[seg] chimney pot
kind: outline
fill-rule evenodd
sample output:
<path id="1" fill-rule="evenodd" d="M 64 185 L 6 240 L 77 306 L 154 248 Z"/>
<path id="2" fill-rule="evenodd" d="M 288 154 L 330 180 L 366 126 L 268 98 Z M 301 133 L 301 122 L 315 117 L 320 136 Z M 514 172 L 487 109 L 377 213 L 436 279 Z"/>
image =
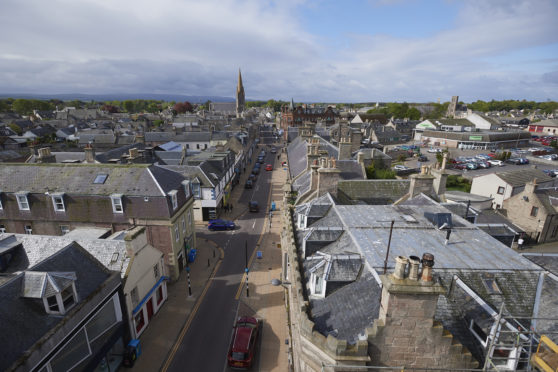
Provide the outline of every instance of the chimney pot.
<path id="1" fill-rule="evenodd" d="M 422 259 L 422 266 L 421 281 L 424 282 L 432 282 L 432 274 L 434 263 L 434 257 L 432 254 L 428 253 L 424 253 Z"/>
<path id="2" fill-rule="evenodd" d="M 410 268 L 409 269 L 409 279 L 411 280 L 418 281 L 418 275 L 420 263 L 420 258 L 416 256 L 410 256 L 409 259 Z"/>
<path id="3" fill-rule="evenodd" d="M 395 259 L 396 263 L 395 268 L 393 275 L 396 279 L 405 279 L 405 274 L 406 268 L 408 261 L 409 261 L 407 257 L 403 256 L 397 256 Z"/>

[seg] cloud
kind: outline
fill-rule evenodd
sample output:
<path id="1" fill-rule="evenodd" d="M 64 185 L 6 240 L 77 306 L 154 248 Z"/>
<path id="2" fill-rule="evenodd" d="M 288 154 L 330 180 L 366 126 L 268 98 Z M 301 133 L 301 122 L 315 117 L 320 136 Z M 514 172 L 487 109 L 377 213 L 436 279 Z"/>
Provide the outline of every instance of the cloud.
<path id="1" fill-rule="evenodd" d="M 199 1 L 161 0 L 156 3 L 145 0 L 55 0 L 48 2 L 37 0 L 5 0 L 0 3 L 0 33 L 11 36 L 0 38 L 0 89 L 7 93 L 170 93 L 233 96 L 237 69 L 242 68 L 246 93 L 249 98 L 268 98 L 316 101 L 427 101 L 458 94 L 466 100 L 501 98 L 556 99 L 556 58 L 529 56 L 518 63 L 509 56 L 534 47 L 558 49 L 557 3 L 551 0 L 529 1 L 468 1 L 461 3 L 453 27 L 424 37 L 393 37 L 387 32 L 380 34 L 349 34 L 345 43 L 329 43 L 325 36 L 308 32 L 300 9 L 320 6 L 320 2 L 297 0 L 209 0 Z M 401 6 L 404 1 L 377 1 L 382 7 Z"/>

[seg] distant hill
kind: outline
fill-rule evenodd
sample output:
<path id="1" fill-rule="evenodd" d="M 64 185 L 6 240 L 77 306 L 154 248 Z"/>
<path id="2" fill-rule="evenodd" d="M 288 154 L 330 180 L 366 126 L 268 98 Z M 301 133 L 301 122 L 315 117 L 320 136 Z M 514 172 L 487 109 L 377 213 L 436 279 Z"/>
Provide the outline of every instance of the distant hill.
<path id="1" fill-rule="evenodd" d="M 232 97 L 212 96 L 192 96 L 173 94 L 159 94 L 137 93 L 103 94 L 81 94 L 77 93 L 65 94 L 26 94 L 22 93 L 16 94 L 0 93 L 0 98 L 12 98 L 35 99 L 45 100 L 54 99 L 58 99 L 64 101 L 80 100 L 81 101 L 118 101 L 142 99 L 143 100 L 150 100 L 173 101 L 180 102 L 187 101 L 191 103 L 204 103 L 208 100 L 214 102 L 232 102 L 236 101 Z"/>

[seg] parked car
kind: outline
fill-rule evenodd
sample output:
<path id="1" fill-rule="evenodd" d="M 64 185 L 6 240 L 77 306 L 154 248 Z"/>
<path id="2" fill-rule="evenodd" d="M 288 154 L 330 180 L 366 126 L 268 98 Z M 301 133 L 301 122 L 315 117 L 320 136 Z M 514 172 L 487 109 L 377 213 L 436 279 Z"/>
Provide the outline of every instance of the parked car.
<path id="1" fill-rule="evenodd" d="M 235 368 L 251 369 L 254 360 L 257 341 L 259 336 L 259 322 L 256 318 L 244 316 L 239 318 L 234 326 L 231 342 L 228 353 L 227 360 L 228 366 Z"/>
<path id="2" fill-rule="evenodd" d="M 417 160 L 420 162 L 427 162 L 428 160 L 428 158 L 426 156 L 422 155 L 420 155 Z"/>
<path id="3" fill-rule="evenodd" d="M 247 179 L 249 180 L 246 180 L 245 187 L 244 185 L 245 189 L 252 189 L 253 187 L 253 181 L 251 179 Z"/>
<path id="4" fill-rule="evenodd" d="M 526 158 L 519 158 L 520 163 L 518 164 L 529 164 L 529 160 Z"/>
<path id="5" fill-rule="evenodd" d="M 251 182 L 256 182 L 257 180 L 257 175 L 252 173 L 252 174 L 249 175 L 249 180 L 253 181 Z"/>
<path id="6" fill-rule="evenodd" d="M 485 168 L 483 169 L 490 168 L 491 164 L 489 162 L 483 161 L 479 161 L 476 163 L 479 168 Z"/>
<path id="7" fill-rule="evenodd" d="M 262 165 L 265 161 L 264 158 L 266 157 L 259 156 L 257 161 L 258 163 L 262 163 Z"/>
<path id="8" fill-rule="evenodd" d="M 478 167 L 476 163 L 470 162 L 472 163 L 467 163 L 466 165 L 467 169 L 472 170 L 476 170 Z"/>
<path id="9" fill-rule="evenodd" d="M 426 151 L 430 153 L 435 153 L 442 152 L 442 149 L 436 148 L 430 148 Z"/>
<path id="10" fill-rule="evenodd" d="M 258 175 L 260 170 L 260 168 L 258 167 L 254 167 L 252 171 L 253 174 Z"/>
<path id="11" fill-rule="evenodd" d="M 504 162 L 500 160 L 494 159 L 490 159 L 492 160 L 488 160 L 488 163 L 494 166 L 503 166 L 504 164 Z"/>
<path id="12" fill-rule="evenodd" d="M 273 154 L 276 154 L 277 152 L 277 151 L 276 147 L 272 147 L 270 152 Z"/>
<path id="13" fill-rule="evenodd" d="M 456 163 L 454 166 L 455 169 L 464 170 L 462 169 L 467 169 L 467 167 L 466 163 Z"/>
<path id="14" fill-rule="evenodd" d="M 394 168 L 394 170 L 398 171 L 402 171 L 409 170 L 410 168 L 406 166 L 402 165 L 396 165 L 392 168 Z"/>
<path id="15" fill-rule="evenodd" d="M 215 219 L 213 220 L 209 220 L 208 227 L 209 230 L 214 231 L 230 230 L 234 230 L 236 226 L 234 222 L 232 221 L 219 219 Z"/>
<path id="16" fill-rule="evenodd" d="M 250 201 L 249 204 L 249 211 L 252 212 L 259 212 L 259 205 L 257 201 Z"/>
<path id="17" fill-rule="evenodd" d="M 273 169 L 273 168 L 272 164 L 267 164 L 265 168 L 266 171 L 272 171 Z"/>
<path id="18" fill-rule="evenodd" d="M 505 161 L 505 162 L 509 164 L 512 164 L 517 165 L 521 164 L 521 160 L 518 158 L 510 158 Z"/>

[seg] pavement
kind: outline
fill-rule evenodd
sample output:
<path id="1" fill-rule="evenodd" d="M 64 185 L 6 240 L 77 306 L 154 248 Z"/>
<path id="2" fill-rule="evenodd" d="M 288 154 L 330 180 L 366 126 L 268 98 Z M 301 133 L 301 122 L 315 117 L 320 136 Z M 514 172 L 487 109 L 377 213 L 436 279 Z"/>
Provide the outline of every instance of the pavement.
<path id="1" fill-rule="evenodd" d="M 284 287 L 271 285 L 272 278 L 281 278 L 282 262 L 280 243 L 280 235 L 284 224 L 278 211 L 273 217 L 267 212 L 263 231 L 260 237 L 257 250 L 261 252 L 261 257 L 253 260 L 248 275 L 249 297 L 245 289 L 246 274 L 243 278 L 243 289 L 240 293 L 238 314 L 255 316 L 263 321 L 262 332 L 260 340 L 259 361 L 251 370 L 265 372 L 272 371 L 283 372 L 289 370 L 289 331 Z M 164 305 L 153 318 L 145 332 L 140 337 L 142 352 L 132 369 L 138 371 L 165 371 L 175 350 L 175 345 L 181 341 L 191 321 L 224 256 L 224 250 L 212 241 L 207 239 L 197 239 L 197 258 L 190 266 L 189 279 L 185 270 L 177 281 L 168 285 L 168 298 Z M 241 175 L 240 183 L 231 191 L 229 202 L 233 206 L 232 210 L 221 214 L 221 218 L 234 220 L 247 212 L 247 205 L 239 205 L 238 201 L 244 190 L 244 184 L 251 168 Z M 287 178 L 287 170 L 277 166 L 272 173 L 268 208 L 274 200 L 277 206 L 282 205 L 283 193 L 282 188 Z M 286 154 L 280 153 L 280 159 L 275 158 L 275 165 L 279 166 L 286 158 Z M 206 228 L 206 223 L 199 223 L 196 228 Z M 189 280 L 192 294 L 189 295 Z M 257 157 L 257 150 L 253 157 Z"/>

